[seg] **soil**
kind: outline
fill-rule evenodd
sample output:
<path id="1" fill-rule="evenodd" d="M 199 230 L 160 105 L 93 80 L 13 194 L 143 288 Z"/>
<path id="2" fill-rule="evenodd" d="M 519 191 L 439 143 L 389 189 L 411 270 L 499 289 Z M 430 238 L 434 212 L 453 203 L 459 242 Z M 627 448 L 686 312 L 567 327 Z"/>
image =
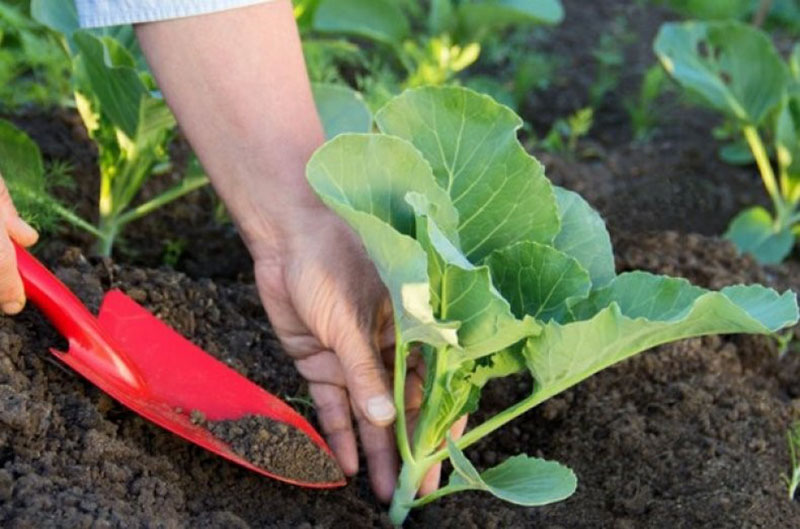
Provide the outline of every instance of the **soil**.
<path id="1" fill-rule="evenodd" d="M 326 452 L 301 431 L 286 424 L 272 420 L 266 417 L 250 415 L 236 420 L 214 421 L 205 421 L 205 427 L 218 438 L 230 445 L 234 452 L 253 464 L 270 472 L 290 479 L 310 483 L 332 483 L 343 479 L 344 475 L 333 457 Z"/>
<path id="2" fill-rule="evenodd" d="M 545 529 L 602 528 L 791 528 L 800 525 L 800 502 L 788 500 L 781 476 L 790 470 L 785 431 L 793 419 L 800 419 L 800 355 L 792 349 L 780 358 L 775 341 L 767 337 L 731 336 L 688 340 L 651 350 L 588 379 L 466 450 L 467 456 L 482 469 L 520 452 L 561 461 L 574 469 L 580 481 L 576 494 L 565 502 L 540 508 L 514 507 L 477 492 L 450 496 L 411 514 L 408 527 L 465 528 L 539 527 Z M 0 526 L 9 528 L 84 527 L 302 528 L 389 527 L 385 509 L 374 498 L 363 470 L 342 490 L 310 491 L 266 479 L 193 446 L 136 416 L 54 360 L 46 350 L 62 340 L 33 308 L 15 318 L 0 318 Z M 595 71 L 592 53 L 600 36 L 622 17 L 634 38 L 624 45 L 625 65 L 620 84 L 597 111 L 595 126 L 574 155 L 536 152 L 554 182 L 579 191 L 606 217 L 614 240 L 618 271 L 640 269 L 684 277 L 709 288 L 756 281 L 783 289 L 800 289 L 800 263 L 794 258 L 779 267 L 762 268 L 716 237 L 741 208 L 765 200 L 753 167 L 734 168 L 719 161 L 710 128 L 718 119 L 669 93 L 658 102 L 658 125 L 646 142 L 634 141 L 623 102 L 635 94 L 643 71 L 654 61 L 650 46 L 658 26 L 673 15 L 646 2 L 564 0 L 566 19 L 548 38 L 548 50 L 564 58 L 563 74 L 550 90 L 532 96 L 523 112 L 538 134 L 545 133 L 554 120 L 585 106 Z M 298 403 L 307 400 L 307 388 L 275 340 L 252 284 L 249 258 L 231 226 L 214 223 L 215 198 L 201 191 L 129 227 L 113 261 L 84 258 L 91 242 L 70 231 L 51 238 L 37 251 L 95 311 L 106 289 L 119 287 L 195 343 L 272 392 Z M 36 137 L 48 159 L 69 159 L 76 167 L 77 190 L 59 190 L 63 198 L 90 217 L 94 211 L 94 153 L 73 113 L 15 115 L 15 121 Z M 528 394 L 530 379 L 519 377 L 492 382 L 482 394 L 481 411 L 470 419 L 473 425 Z M 177 240 L 183 248 L 173 268 L 163 267 L 165 248 Z M 178 169 L 161 182 L 147 185 L 143 197 L 180 177 Z"/>
<path id="3" fill-rule="evenodd" d="M 408 527 L 756 527 L 773 528 L 792 527 L 800 517 L 800 504 L 788 501 L 780 475 L 789 468 L 784 432 L 792 417 L 800 417 L 800 359 L 790 354 L 779 360 L 774 342 L 764 337 L 709 337 L 661 347 L 597 375 L 467 450 L 467 455 L 481 468 L 523 451 L 563 462 L 575 469 L 580 481 L 577 495 L 561 504 L 535 509 L 510 506 L 478 492 L 455 495 L 412 514 Z M 258 476 L 187 443 L 136 416 L 51 358 L 46 350 L 61 340 L 33 308 L 18 317 L 0 320 L 0 526 L 12 527 L 387 527 L 384 508 L 373 498 L 363 471 L 342 490 L 307 491 Z M 87 260 L 75 249 L 53 264 L 59 276 L 96 310 L 104 290 L 118 286 L 204 349 L 281 396 L 305 396 L 304 384 L 274 340 L 251 284 L 221 285 L 209 280 L 193 280 L 178 272 L 115 265 L 106 260 Z M 684 276 L 708 287 L 743 281 L 769 281 L 769 275 L 749 259 L 738 257 L 731 246 L 714 238 L 670 232 L 617 240 L 619 270 L 638 268 Z M 530 381 L 519 378 L 489 385 L 474 423 L 525 396 Z"/>

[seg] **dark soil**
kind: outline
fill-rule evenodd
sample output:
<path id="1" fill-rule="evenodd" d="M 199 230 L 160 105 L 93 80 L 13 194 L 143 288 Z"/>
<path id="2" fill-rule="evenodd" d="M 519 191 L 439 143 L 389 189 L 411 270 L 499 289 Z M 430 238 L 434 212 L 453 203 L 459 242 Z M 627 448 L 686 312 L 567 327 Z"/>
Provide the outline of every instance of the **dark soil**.
<path id="1" fill-rule="evenodd" d="M 286 424 L 272 420 L 266 417 L 250 415 L 236 420 L 214 421 L 205 421 L 205 427 L 217 437 L 230 445 L 234 452 L 253 464 L 270 472 L 290 479 L 310 483 L 332 483 L 343 479 L 344 475 L 335 460 L 301 431 Z"/>
<path id="2" fill-rule="evenodd" d="M 800 504 L 788 501 L 780 475 L 789 469 L 784 433 L 792 417 L 800 417 L 800 360 L 791 354 L 780 361 L 771 340 L 763 337 L 709 337 L 661 347 L 597 375 L 467 450 L 477 466 L 489 466 L 522 451 L 564 462 L 575 470 L 581 481 L 576 495 L 564 503 L 537 509 L 516 508 L 479 493 L 456 494 L 411 515 L 409 527 L 693 527 L 793 527 L 800 516 Z M 130 413 L 50 357 L 47 348 L 61 341 L 33 308 L 18 317 L 0 320 L 0 526 L 12 527 L 387 527 L 384 509 L 372 496 L 363 472 L 342 490 L 307 491 L 258 476 L 187 443 Z M 59 276 L 96 309 L 104 290 L 118 286 L 199 345 L 273 392 L 285 396 L 304 395 L 304 385 L 272 337 L 253 287 L 242 284 L 220 285 L 208 280 L 194 281 L 176 272 L 115 266 L 106 261 L 88 262 L 74 250 L 55 263 Z M 665 233 L 633 238 L 617 237 L 619 269 L 639 268 L 685 276 L 705 286 L 770 279 L 764 271 L 715 238 Z M 524 396 L 530 382 L 519 378 L 492 384 L 485 393 L 476 422 Z"/>

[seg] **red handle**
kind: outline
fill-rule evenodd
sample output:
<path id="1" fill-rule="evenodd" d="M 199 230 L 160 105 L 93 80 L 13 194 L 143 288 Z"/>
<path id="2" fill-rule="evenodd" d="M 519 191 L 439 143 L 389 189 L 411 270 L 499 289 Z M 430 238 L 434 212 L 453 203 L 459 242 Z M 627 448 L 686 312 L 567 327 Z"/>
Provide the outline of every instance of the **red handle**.
<path id="1" fill-rule="evenodd" d="M 18 269 L 22 278 L 27 299 L 39 308 L 59 332 L 63 336 L 69 341 L 69 354 L 80 356 L 80 360 L 99 375 L 110 382 L 124 385 L 130 391 L 142 391 L 144 387 L 143 381 L 122 351 L 100 327 L 95 316 L 88 310 L 72 291 L 33 256 L 18 244 L 14 243 Z"/>

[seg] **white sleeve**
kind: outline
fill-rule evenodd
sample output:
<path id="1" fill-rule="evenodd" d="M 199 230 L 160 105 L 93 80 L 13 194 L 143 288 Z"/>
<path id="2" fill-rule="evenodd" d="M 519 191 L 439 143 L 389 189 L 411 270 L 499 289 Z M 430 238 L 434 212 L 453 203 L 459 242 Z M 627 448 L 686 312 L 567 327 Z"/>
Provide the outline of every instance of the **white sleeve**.
<path id="1" fill-rule="evenodd" d="M 162 20 L 204 14 L 262 3 L 270 0 L 75 0 L 81 27 L 85 28 L 129 24 Z"/>

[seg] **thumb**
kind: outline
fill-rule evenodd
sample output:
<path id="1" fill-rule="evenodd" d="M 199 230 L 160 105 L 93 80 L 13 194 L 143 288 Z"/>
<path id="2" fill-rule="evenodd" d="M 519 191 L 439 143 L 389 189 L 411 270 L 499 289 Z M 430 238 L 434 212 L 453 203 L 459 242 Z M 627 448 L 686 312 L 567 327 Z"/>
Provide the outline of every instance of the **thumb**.
<path id="1" fill-rule="evenodd" d="M 340 359 L 351 398 L 354 404 L 371 423 L 377 426 L 385 426 L 390 424 L 394 421 L 396 413 L 386 371 L 377 349 L 363 333 L 357 332 L 337 348 L 337 354 Z"/>

